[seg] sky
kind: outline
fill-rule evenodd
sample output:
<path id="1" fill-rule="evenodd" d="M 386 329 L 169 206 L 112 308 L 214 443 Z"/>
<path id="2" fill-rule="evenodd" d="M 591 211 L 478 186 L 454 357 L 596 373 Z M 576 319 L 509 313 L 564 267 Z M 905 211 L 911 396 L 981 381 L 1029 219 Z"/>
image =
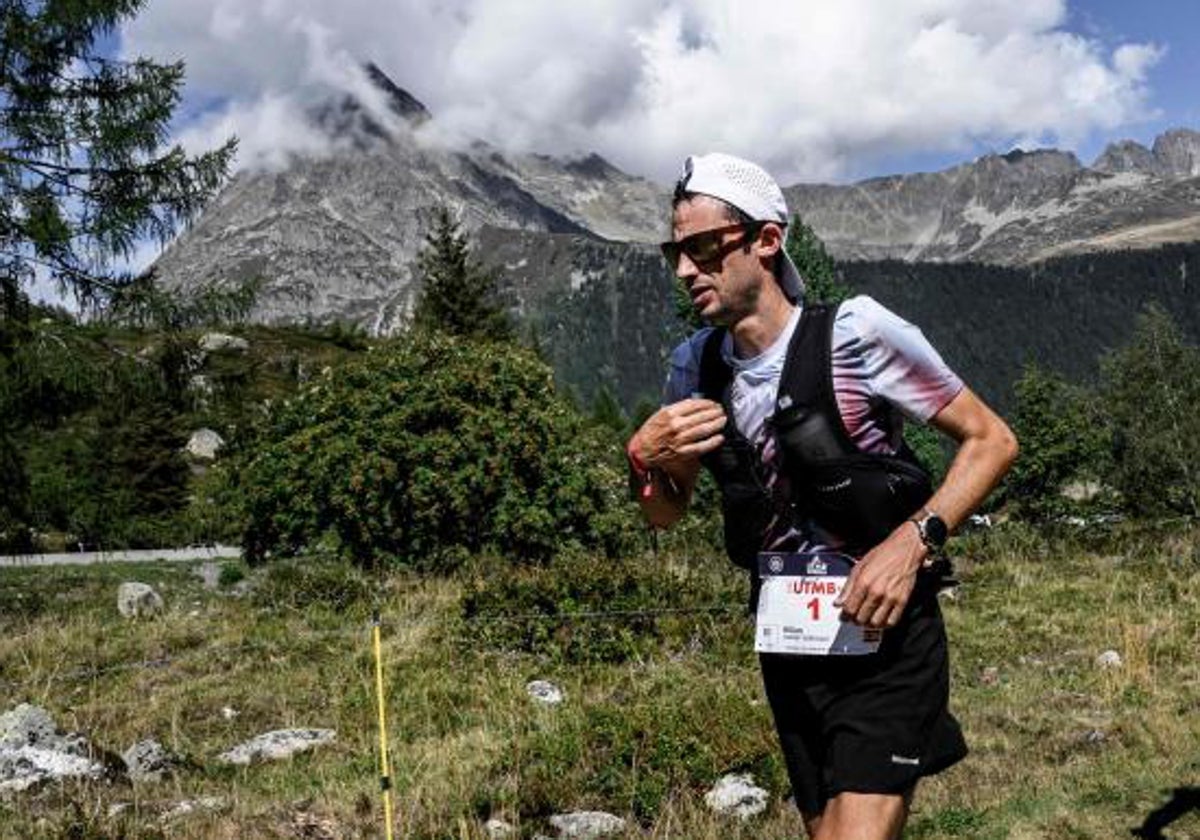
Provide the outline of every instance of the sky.
<path id="1" fill-rule="evenodd" d="M 503 149 L 567 155 L 597 152 L 627 171 L 668 183 L 689 153 L 722 150 L 756 159 L 786 184 L 801 181 L 849 181 L 874 175 L 941 168 L 993 151 L 1049 146 L 1070 149 L 1088 163 L 1112 140 L 1131 138 L 1149 144 L 1165 127 L 1200 127 L 1200 107 L 1193 80 L 1200 78 L 1195 37 L 1200 31 L 1200 2 L 1187 0 L 778 0 L 342 0 L 152 0 L 121 30 L 116 47 L 123 56 L 186 61 L 187 83 L 174 134 L 191 151 L 214 146 L 231 133 L 241 140 L 239 167 L 278 165 L 290 152 L 322 153 L 326 142 L 303 121 L 304 107 L 336 90 L 364 91 L 359 65 L 371 59 L 435 114 L 427 133 L 449 144 L 481 138 Z"/>

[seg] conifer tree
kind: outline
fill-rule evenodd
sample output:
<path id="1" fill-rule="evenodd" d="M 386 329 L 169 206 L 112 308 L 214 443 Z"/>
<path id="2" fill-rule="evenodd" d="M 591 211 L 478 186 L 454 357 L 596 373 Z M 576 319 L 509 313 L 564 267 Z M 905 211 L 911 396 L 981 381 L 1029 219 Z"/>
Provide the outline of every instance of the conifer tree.
<path id="1" fill-rule="evenodd" d="M 787 238 L 786 249 L 806 283 L 805 298 L 807 302 L 836 304 L 849 297 L 852 291 L 839 280 L 834 261 L 827 251 L 823 242 L 811 227 L 803 221 L 799 214 L 793 214 Z"/>
<path id="2" fill-rule="evenodd" d="M 19 545 L 29 516 L 29 481 L 16 434 L 55 406 L 74 403 L 93 372 L 105 368 L 105 361 L 70 354 L 70 343 L 59 340 L 53 325 L 33 322 L 26 287 L 35 276 L 52 281 L 81 304 L 100 309 L 135 282 L 131 274 L 112 268 L 146 238 L 164 242 L 210 198 L 226 177 L 236 145 L 232 139 L 214 151 L 190 157 L 179 146 L 163 149 L 184 76 L 183 62 L 160 64 L 144 59 L 124 61 L 99 53 L 97 41 L 140 10 L 146 0 L 0 0 L 0 475 L 0 544 Z M 40 351 L 44 339 L 53 345 L 51 353 Z"/>
<path id="3" fill-rule="evenodd" d="M 166 242 L 180 223 L 192 217 L 223 182 L 236 147 L 233 138 L 214 151 L 189 158 L 179 146 L 162 149 L 184 76 L 183 62 L 160 64 L 144 59 L 123 61 L 97 54 L 96 42 L 138 11 L 146 0 L 0 0 L 0 225 L 0 301 L 12 301 L 37 271 L 52 279 L 83 302 L 100 303 L 132 278 L 109 270 L 113 260 L 124 258 L 146 237 Z"/>
<path id="4" fill-rule="evenodd" d="M 512 337 L 512 327 L 503 309 L 496 301 L 497 278 L 495 272 L 482 266 L 471 254 L 467 236 L 448 208 L 442 205 L 435 210 L 433 224 L 426 236 L 423 247 L 418 257 L 418 270 L 421 287 L 413 318 L 414 324 L 418 329 L 438 331 L 456 335 L 506 340 Z"/>

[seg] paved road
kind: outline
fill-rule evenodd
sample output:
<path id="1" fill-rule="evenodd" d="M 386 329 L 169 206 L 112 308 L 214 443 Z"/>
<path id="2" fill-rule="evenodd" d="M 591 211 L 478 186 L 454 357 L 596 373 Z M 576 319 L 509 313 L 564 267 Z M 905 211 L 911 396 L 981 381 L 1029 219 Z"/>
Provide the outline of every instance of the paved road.
<path id="1" fill-rule="evenodd" d="M 160 549 L 86 552 L 73 552 L 21 555 L 0 555 L 0 568 L 57 565 L 86 565 L 102 563 L 128 563 L 161 561 L 174 562 L 189 562 L 214 559 L 237 559 L 241 557 L 240 547 L 218 545 L 209 547 L 196 547 L 177 549 Z"/>

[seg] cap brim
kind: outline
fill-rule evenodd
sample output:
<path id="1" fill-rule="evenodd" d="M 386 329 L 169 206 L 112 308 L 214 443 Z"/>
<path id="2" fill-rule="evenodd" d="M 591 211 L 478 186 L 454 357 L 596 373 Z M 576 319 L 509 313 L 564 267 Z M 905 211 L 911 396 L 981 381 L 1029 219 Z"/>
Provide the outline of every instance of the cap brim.
<path id="1" fill-rule="evenodd" d="M 789 255 L 785 251 L 781 274 L 779 280 L 782 290 L 792 303 L 800 303 L 803 297 L 805 282 Z"/>

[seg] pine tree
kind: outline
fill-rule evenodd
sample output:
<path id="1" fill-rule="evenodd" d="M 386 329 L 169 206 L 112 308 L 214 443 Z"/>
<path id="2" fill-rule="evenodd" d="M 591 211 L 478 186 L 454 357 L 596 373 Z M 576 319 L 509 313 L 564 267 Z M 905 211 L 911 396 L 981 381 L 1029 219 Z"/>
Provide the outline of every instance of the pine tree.
<path id="1" fill-rule="evenodd" d="M 0 301 L 14 302 L 21 287 L 39 271 L 84 302 L 100 303 L 133 278 L 110 270 L 111 263 L 127 256 L 146 237 L 166 242 L 180 223 L 192 217 L 223 182 L 236 147 L 233 138 L 217 150 L 189 158 L 179 146 L 162 150 L 185 71 L 182 62 L 163 65 L 144 59 L 121 61 L 96 54 L 95 42 L 138 11 L 146 0 L 0 0 L 0 221 Z"/>
<path id="2" fill-rule="evenodd" d="M 442 205 L 435 210 L 433 226 L 426 235 L 423 248 L 418 257 L 421 290 L 414 312 L 414 324 L 418 329 L 439 331 L 455 335 L 506 340 L 512 338 L 512 327 L 504 311 L 495 301 L 497 281 L 496 273 L 480 265 L 471 255 L 467 236 L 448 208 Z"/>
<path id="3" fill-rule="evenodd" d="M 812 303 L 838 303 L 850 296 L 852 291 L 839 280 L 834 261 L 815 232 L 798 214 L 793 214 L 786 245 L 787 252 L 806 282 L 805 300 Z"/>
<path id="4" fill-rule="evenodd" d="M 55 406 L 74 405 L 98 372 L 119 361 L 74 356 L 52 326 L 34 322 L 25 289 L 34 276 L 54 281 L 80 303 L 100 309 L 135 282 L 129 273 L 112 268 L 146 238 L 165 242 L 180 225 L 194 215 L 224 181 L 236 146 L 233 139 L 214 151 L 189 158 L 179 146 L 163 149 L 172 113 L 178 102 L 184 72 L 182 62 L 164 65 L 143 59 L 123 61 L 97 54 L 96 42 L 138 11 L 146 0 L 0 0 L 0 463 L 5 489 L 0 494 L 0 543 L 20 544 L 29 515 L 29 484 L 18 434 Z"/>

